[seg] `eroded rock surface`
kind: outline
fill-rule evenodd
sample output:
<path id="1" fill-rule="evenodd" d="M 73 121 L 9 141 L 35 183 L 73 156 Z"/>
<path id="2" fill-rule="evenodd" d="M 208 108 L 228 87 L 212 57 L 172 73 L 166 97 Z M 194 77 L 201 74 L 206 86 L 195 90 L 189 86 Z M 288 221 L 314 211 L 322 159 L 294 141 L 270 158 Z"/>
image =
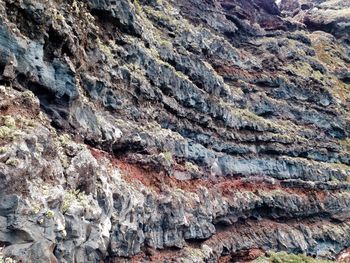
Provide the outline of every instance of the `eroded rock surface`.
<path id="1" fill-rule="evenodd" d="M 349 15 L 350 5 L 349 1 L 296 1 L 282 0 L 278 7 L 273 0 L 179 0 L 91 0 L 77 1 L 5 0 L 0 2 L 0 245 L 0 258 L 11 258 L 19 262 L 231 262 L 255 259 L 269 250 L 300 254 L 331 260 L 350 247 L 350 80 Z"/>

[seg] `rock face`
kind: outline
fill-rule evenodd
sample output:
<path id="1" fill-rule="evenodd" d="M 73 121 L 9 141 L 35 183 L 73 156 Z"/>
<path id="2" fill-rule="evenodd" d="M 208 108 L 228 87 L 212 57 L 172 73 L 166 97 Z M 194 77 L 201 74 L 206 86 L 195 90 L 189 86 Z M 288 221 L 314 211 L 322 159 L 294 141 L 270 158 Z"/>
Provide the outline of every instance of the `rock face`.
<path id="1" fill-rule="evenodd" d="M 350 248 L 350 11 L 350 1 L 298 1 L 282 0 L 278 7 L 273 0 L 85 0 L 81 1 L 3 0 L 0 4 L 0 261 L 35 262 L 239 262 L 256 258 L 270 250 L 306 255 L 332 260 L 342 251 Z"/>

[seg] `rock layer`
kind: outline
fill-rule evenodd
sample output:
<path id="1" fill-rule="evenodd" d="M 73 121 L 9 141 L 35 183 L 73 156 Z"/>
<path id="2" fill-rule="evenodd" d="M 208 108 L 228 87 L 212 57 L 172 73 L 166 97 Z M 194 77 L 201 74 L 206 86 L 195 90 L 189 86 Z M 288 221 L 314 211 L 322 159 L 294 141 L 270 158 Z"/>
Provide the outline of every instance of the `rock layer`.
<path id="1" fill-rule="evenodd" d="M 282 1 L 278 7 L 273 0 L 179 0 L 128 0 L 78 1 L 4 0 L 0 4 L 0 244 L 0 258 L 12 258 L 19 262 L 233 262 L 245 252 L 250 258 L 254 252 L 273 250 L 331 259 L 350 246 L 350 92 L 349 4 L 345 1 Z"/>

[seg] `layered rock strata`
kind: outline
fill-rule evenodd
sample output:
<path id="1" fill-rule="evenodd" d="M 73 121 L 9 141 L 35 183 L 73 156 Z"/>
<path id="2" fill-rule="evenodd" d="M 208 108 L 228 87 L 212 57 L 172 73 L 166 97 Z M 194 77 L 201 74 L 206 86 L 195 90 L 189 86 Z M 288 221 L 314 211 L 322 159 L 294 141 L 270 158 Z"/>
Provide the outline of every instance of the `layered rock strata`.
<path id="1" fill-rule="evenodd" d="M 332 260 L 342 251 L 350 247 L 350 72 L 349 1 L 296 1 L 282 0 L 279 6 L 272 0 L 88 0 L 81 1 L 5 0 L 0 2 L 0 248 L 0 258 L 26 262 L 231 262 L 247 260 L 252 251 L 283 251 Z"/>

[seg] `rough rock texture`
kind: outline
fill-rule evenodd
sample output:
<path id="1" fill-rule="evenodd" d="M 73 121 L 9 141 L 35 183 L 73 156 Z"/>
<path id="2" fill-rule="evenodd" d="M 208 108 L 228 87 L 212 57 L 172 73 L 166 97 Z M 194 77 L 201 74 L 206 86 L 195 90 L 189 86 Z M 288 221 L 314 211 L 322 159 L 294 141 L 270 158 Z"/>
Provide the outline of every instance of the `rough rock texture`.
<path id="1" fill-rule="evenodd" d="M 331 260 L 350 247 L 350 1 L 282 0 L 278 7 L 272 0 L 15 0 L 2 0 L 0 6 L 0 245 L 0 261 L 11 258 L 19 262 L 233 262 L 255 259 L 270 250 L 313 256 Z"/>

